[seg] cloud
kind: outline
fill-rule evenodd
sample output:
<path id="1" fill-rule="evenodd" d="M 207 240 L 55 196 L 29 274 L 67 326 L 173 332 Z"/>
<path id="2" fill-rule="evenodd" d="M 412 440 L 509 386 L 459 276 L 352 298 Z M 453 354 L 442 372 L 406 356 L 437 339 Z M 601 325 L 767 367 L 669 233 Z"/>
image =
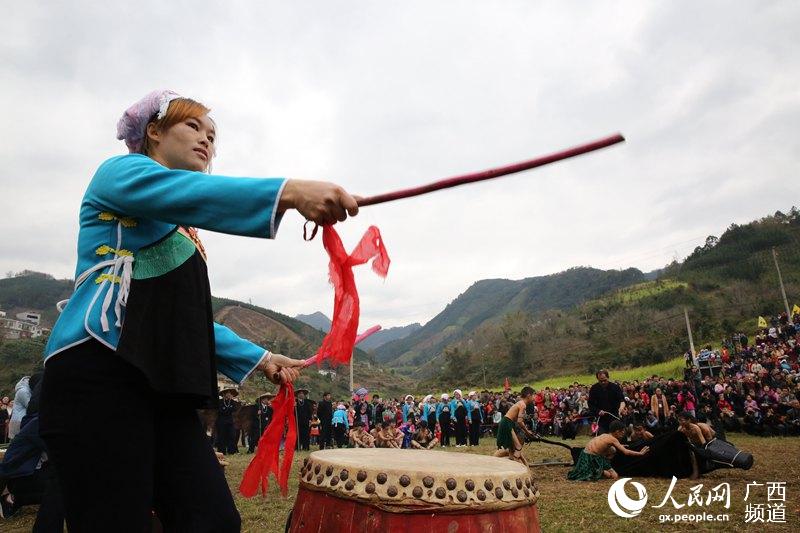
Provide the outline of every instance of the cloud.
<path id="1" fill-rule="evenodd" d="M 333 180 L 360 194 L 373 194 L 526 158 L 621 130 L 629 139 L 625 145 L 517 176 L 364 210 L 340 229 L 347 247 L 352 247 L 369 224 L 380 226 L 394 263 L 385 282 L 363 267 L 357 273 L 363 300 L 363 322 L 393 326 L 429 319 L 478 278 L 539 276 L 577 265 L 650 270 L 691 251 L 705 236 L 789 206 L 800 152 L 796 126 L 800 113 L 800 56 L 794 30 L 800 20 L 800 5 L 788 2 L 739 2 L 734 10 L 725 2 L 406 2 L 399 4 L 324 1 L 296 3 L 240 1 L 204 4 L 145 0 L 126 6 L 89 2 L 20 5 L 0 25 L 0 97 L 6 128 L 0 148 L 0 272 L 35 268 L 63 277 L 73 276 L 78 205 L 96 165 L 124 149 L 114 138 L 115 121 L 126 106 L 154 87 L 169 87 L 208 103 L 219 126 L 219 156 L 214 169 L 219 174 L 302 177 Z M 247 300 L 290 314 L 332 310 L 322 242 L 302 242 L 300 217 L 289 214 L 274 242 L 204 233 L 214 294 Z"/>

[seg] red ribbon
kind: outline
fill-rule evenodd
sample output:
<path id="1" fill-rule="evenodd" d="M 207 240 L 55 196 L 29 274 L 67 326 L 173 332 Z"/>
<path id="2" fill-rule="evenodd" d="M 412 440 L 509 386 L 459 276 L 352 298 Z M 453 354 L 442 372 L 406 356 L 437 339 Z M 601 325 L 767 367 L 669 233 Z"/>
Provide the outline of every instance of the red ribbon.
<path id="1" fill-rule="evenodd" d="M 373 259 L 371 267 L 374 272 L 383 278 L 387 275 L 390 261 L 378 227 L 370 226 L 351 254 L 347 255 L 339 236 L 332 226 L 325 226 L 323 230 L 323 242 L 330 259 L 329 266 L 329 277 L 335 291 L 334 307 L 331 330 L 325 338 L 315 357 L 318 365 L 326 358 L 332 366 L 350 361 L 355 343 L 359 321 L 360 307 L 359 298 L 352 268 Z"/>
<path id="2" fill-rule="evenodd" d="M 242 495 L 249 498 L 257 494 L 260 485 L 262 495 L 266 495 L 270 471 L 274 474 L 277 479 L 282 495 L 286 496 L 288 492 L 288 479 L 293 459 L 297 433 L 297 426 L 295 414 L 295 398 L 292 383 L 283 383 L 280 388 L 276 397 L 272 402 L 273 412 L 273 419 L 259 440 L 256 453 L 244 473 L 239 489 Z M 284 455 L 281 465 L 279 460 L 280 450 L 280 442 L 285 430 Z"/>
<path id="3" fill-rule="evenodd" d="M 388 272 L 390 261 L 377 226 L 370 226 L 350 256 L 346 253 L 339 236 L 332 226 L 325 226 L 323 232 L 323 243 L 330 258 L 329 275 L 335 291 L 334 311 L 331 329 L 314 358 L 318 365 L 326 357 L 332 365 L 349 362 L 355 345 L 360 311 L 359 299 L 352 268 L 365 263 L 374 257 L 371 268 L 383 278 Z M 260 486 L 262 494 L 266 495 L 270 472 L 276 476 L 283 497 L 288 494 L 288 479 L 294 455 L 297 431 L 294 390 L 291 383 L 283 383 L 273 401 L 273 419 L 258 442 L 257 451 L 244 473 L 239 490 L 244 497 L 255 496 Z M 283 463 L 280 463 L 280 441 L 286 429 Z M 381 328 L 375 325 L 357 340 L 362 340 Z"/>

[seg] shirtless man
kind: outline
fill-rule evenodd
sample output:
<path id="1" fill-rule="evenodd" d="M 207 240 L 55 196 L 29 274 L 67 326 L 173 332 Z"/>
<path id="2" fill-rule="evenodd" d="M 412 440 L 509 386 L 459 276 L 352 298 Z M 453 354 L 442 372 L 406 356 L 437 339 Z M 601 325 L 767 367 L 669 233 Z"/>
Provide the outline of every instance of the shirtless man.
<path id="1" fill-rule="evenodd" d="M 705 446 L 707 441 L 701 428 L 696 422 L 695 418 L 690 413 L 683 412 L 678 415 L 679 426 L 678 431 L 684 434 L 691 443 L 696 446 L 701 447 Z"/>
<path id="2" fill-rule="evenodd" d="M 707 443 L 715 438 L 716 433 L 712 426 L 707 423 L 701 422 L 697 422 L 696 425 L 700 428 L 704 438 Z"/>
<path id="3" fill-rule="evenodd" d="M 690 479 L 699 479 L 699 466 L 697 456 L 705 457 L 702 452 L 706 444 L 711 439 L 707 437 L 713 438 L 714 430 L 708 424 L 702 423 L 697 423 L 696 420 L 690 413 L 683 412 L 678 415 L 679 426 L 678 430 L 686 436 L 690 443 L 692 449 L 691 453 L 692 471 Z"/>
<path id="4" fill-rule="evenodd" d="M 609 433 L 600 435 L 592 439 L 582 451 L 574 467 L 567 475 L 568 479 L 573 480 L 593 481 L 602 478 L 615 480 L 620 477 L 608 461 L 618 452 L 628 456 L 642 456 L 648 453 L 649 447 L 645 446 L 641 451 L 633 451 L 623 446 L 618 440 L 625 435 L 625 426 L 621 421 L 615 420 L 609 426 Z"/>
<path id="5" fill-rule="evenodd" d="M 516 461 L 528 466 L 528 462 L 524 457 L 522 453 L 522 445 L 514 429 L 515 425 L 531 438 L 535 435 L 525 426 L 523 416 L 525 413 L 527 406 L 533 402 L 534 392 L 531 387 L 527 386 L 522 389 L 519 400 L 509 409 L 501 420 L 498 428 L 497 437 L 497 446 L 498 450 L 494 453 L 494 457 L 508 457 L 512 460 Z"/>
<path id="6" fill-rule="evenodd" d="M 439 441 L 427 427 L 426 421 L 422 420 L 419 424 L 420 426 L 414 435 L 413 439 L 411 442 L 412 447 L 416 449 L 431 449 L 438 445 Z"/>
<path id="7" fill-rule="evenodd" d="M 350 432 L 350 445 L 357 448 L 372 448 L 376 446 L 370 433 L 366 432 L 363 425 L 360 421 L 356 421 L 353 428 Z"/>
<path id="8" fill-rule="evenodd" d="M 632 442 L 645 441 L 653 439 L 653 435 L 648 431 L 644 428 L 643 424 L 639 423 L 635 423 L 633 426 L 633 430 L 630 437 L 629 441 Z"/>
<path id="9" fill-rule="evenodd" d="M 363 443 L 363 447 L 374 448 L 375 446 L 375 441 L 372 435 L 368 432 L 362 427 L 359 428 L 360 432 L 361 442 Z"/>
<path id="10" fill-rule="evenodd" d="M 405 436 L 404 432 L 398 427 L 394 425 L 390 425 L 389 428 L 390 432 L 394 435 L 394 438 L 396 445 L 395 447 L 399 448 L 403 448 L 403 443 Z"/>
<path id="11" fill-rule="evenodd" d="M 376 447 L 393 448 L 399 448 L 400 444 L 398 443 L 396 431 L 390 423 L 384 422 L 381 425 L 381 429 L 376 434 Z M 402 440 L 402 433 L 401 438 Z"/>

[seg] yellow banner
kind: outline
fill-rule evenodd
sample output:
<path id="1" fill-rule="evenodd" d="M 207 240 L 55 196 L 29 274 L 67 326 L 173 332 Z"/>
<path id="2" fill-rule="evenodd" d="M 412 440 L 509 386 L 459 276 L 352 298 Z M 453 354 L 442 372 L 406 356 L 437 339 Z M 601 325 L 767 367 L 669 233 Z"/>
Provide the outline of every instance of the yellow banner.
<path id="1" fill-rule="evenodd" d="M 761 316 L 759 316 L 758 319 L 758 327 L 760 328 L 764 328 L 768 327 L 766 320 Z"/>
<path id="2" fill-rule="evenodd" d="M 792 312 L 793 315 L 798 314 L 800 314 L 800 305 L 799 307 L 796 303 L 793 307 Z"/>

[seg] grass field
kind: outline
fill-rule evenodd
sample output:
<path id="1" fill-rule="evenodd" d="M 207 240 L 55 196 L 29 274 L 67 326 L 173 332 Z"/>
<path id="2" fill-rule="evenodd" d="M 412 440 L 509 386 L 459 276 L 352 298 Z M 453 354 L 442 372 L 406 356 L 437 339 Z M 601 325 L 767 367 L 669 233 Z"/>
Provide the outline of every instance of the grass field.
<path id="1" fill-rule="evenodd" d="M 604 296 L 599 297 L 588 301 L 584 304 L 586 308 L 590 309 L 618 304 L 625 305 L 633 304 L 643 299 L 678 289 L 685 289 L 689 287 L 689 283 L 670 279 L 661 279 L 663 280 L 649 281 L 624 287 Z"/>
<path id="2" fill-rule="evenodd" d="M 722 503 L 716 502 L 704 507 L 685 507 L 678 512 L 669 502 L 661 509 L 650 508 L 663 500 L 669 486 L 669 480 L 650 478 L 636 479 L 648 490 L 648 504 L 638 517 L 630 519 L 619 518 L 610 511 L 606 495 L 612 482 L 606 480 L 595 482 L 569 482 L 565 477 L 569 467 L 559 466 L 536 467 L 533 472 L 541 494 L 538 503 L 542 532 L 562 532 L 605 531 L 641 533 L 645 531 L 734 531 L 785 532 L 800 531 L 800 438 L 761 438 L 731 433 L 728 438 L 741 449 L 753 453 L 756 465 L 750 470 L 717 470 L 697 481 L 679 480 L 672 494 L 678 503 L 686 504 L 691 488 L 702 482 L 701 494 L 705 495 L 709 489 L 723 482 L 730 483 L 731 495 L 730 509 L 726 510 Z M 289 497 L 283 500 L 272 482 L 268 499 L 257 497 L 250 500 L 237 496 L 236 501 L 242 517 L 244 532 L 282 532 L 297 491 L 299 465 L 308 452 L 295 455 L 295 468 L 291 477 Z M 746 504 L 743 500 L 747 483 L 786 482 L 785 524 L 745 523 Z M 700 513 L 704 511 L 714 514 L 728 513 L 728 522 L 665 524 L 659 523 L 659 514 Z M 545 444 L 531 444 L 524 451 L 531 462 L 549 458 L 568 460 L 568 450 Z M 0 524 L 0 532 L 26 532 L 31 530 L 35 508 L 24 508 L 17 516 Z M 232 457 L 226 473 L 231 487 L 235 491 L 244 469 L 252 456 L 242 454 Z M 447 449 L 456 453 L 490 453 L 494 450 L 493 439 L 485 438 L 477 449 Z M 765 485 L 750 494 L 749 502 L 766 508 L 767 498 Z M 583 445 L 589 439 L 582 437 L 573 444 Z M 633 495 L 629 486 L 628 494 Z"/>
<path id="3" fill-rule="evenodd" d="M 607 298 L 609 302 L 617 302 L 625 304 L 634 302 L 644 298 L 673 290 L 679 288 L 687 288 L 689 283 L 666 279 L 665 280 L 653 281 L 643 283 L 623 288 L 619 290 L 613 295 Z"/>
<path id="4" fill-rule="evenodd" d="M 668 378 L 678 378 L 682 379 L 685 363 L 684 358 L 680 357 L 665 362 L 629 369 L 623 369 L 619 370 L 609 369 L 611 381 L 623 381 L 642 380 L 653 375 Z M 546 387 L 557 388 L 568 386 L 575 382 L 587 385 L 594 384 L 597 380 L 593 374 L 582 374 L 578 375 L 567 375 L 550 378 L 530 384 L 534 389 L 539 390 Z M 517 390 L 522 387 L 513 387 Z"/>

